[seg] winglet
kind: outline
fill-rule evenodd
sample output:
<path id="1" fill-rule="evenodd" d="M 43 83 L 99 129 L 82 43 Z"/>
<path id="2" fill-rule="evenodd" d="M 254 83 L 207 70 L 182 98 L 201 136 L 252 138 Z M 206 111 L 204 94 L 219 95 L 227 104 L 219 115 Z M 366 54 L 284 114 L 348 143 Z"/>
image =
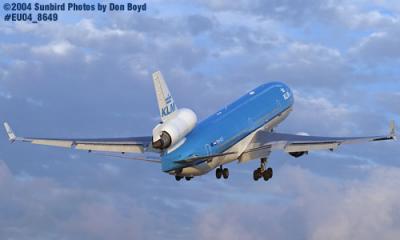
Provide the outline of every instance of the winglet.
<path id="1" fill-rule="evenodd" d="M 4 122 L 4 126 L 8 136 L 10 142 L 13 143 L 16 139 L 17 138 L 13 131 L 7 122 Z"/>
<path id="2" fill-rule="evenodd" d="M 394 120 L 393 119 L 390 123 L 390 131 L 389 135 L 393 140 L 397 140 L 396 133 L 396 129 Z"/>

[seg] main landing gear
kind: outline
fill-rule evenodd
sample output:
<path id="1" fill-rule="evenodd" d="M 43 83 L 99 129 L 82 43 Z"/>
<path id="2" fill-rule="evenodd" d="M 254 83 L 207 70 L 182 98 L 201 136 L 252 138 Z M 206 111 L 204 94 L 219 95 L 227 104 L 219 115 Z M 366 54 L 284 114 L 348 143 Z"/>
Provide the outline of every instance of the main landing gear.
<path id="1" fill-rule="evenodd" d="M 222 177 L 225 179 L 227 179 L 229 176 L 229 169 L 227 168 L 223 168 L 222 164 L 221 166 L 217 168 L 215 172 L 216 174 L 216 178 L 219 179 Z"/>
<path id="2" fill-rule="evenodd" d="M 176 181 L 180 181 L 183 177 L 181 176 L 175 176 Z"/>
<path id="3" fill-rule="evenodd" d="M 265 168 L 267 162 L 267 158 L 261 158 L 260 165 L 260 167 L 255 170 L 254 170 L 253 174 L 253 178 L 256 182 L 257 181 L 261 178 L 262 178 L 266 181 L 268 181 L 273 175 L 273 171 L 270 167 L 266 169 Z"/>

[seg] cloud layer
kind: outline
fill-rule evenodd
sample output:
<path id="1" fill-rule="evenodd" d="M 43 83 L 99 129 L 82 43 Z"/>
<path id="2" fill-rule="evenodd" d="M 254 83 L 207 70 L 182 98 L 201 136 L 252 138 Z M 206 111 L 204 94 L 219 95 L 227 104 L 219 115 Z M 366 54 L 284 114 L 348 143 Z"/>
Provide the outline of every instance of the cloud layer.
<path id="1" fill-rule="evenodd" d="M 367 171 L 364 179 L 348 180 L 333 179 L 319 175 L 299 166 L 285 165 L 279 169 L 279 173 L 270 185 L 258 184 L 240 190 L 242 196 L 229 196 L 237 190 L 222 188 L 217 195 L 212 194 L 212 190 L 206 190 L 196 193 L 181 186 L 169 190 L 178 196 L 170 200 L 175 202 L 167 204 L 168 198 L 156 193 L 152 194 L 154 198 L 160 197 L 159 201 L 166 203 L 165 208 L 159 209 L 155 212 L 150 208 L 143 206 L 133 193 L 115 193 L 85 188 L 81 186 L 66 187 L 52 179 L 40 177 L 13 176 L 5 163 L 1 162 L 0 168 L 1 202 L 2 219 L 0 235 L 5 238 L 25 239 L 29 236 L 34 239 L 107 239 L 114 238 L 127 239 L 162 238 L 168 236 L 175 236 L 180 239 L 191 237 L 198 239 L 265 239 L 266 236 L 277 239 L 375 239 L 379 237 L 386 239 L 396 239 L 399 235 L 398 224 L 400 217 L 399 193 L 393 190 L 399 185 L 400 169 L 393 167 L 378 167 Z M 191 219 L 177 228 L 189 210 Z M 192 187 L 206 187 L 212 182 L 208 181 Z M 206 195 L 207 199 L 199 199 L 198 194 Z M 195 194 L 184 195 L 188 191 Z M 133 190 L 139 190 L 135 185 Z"/>

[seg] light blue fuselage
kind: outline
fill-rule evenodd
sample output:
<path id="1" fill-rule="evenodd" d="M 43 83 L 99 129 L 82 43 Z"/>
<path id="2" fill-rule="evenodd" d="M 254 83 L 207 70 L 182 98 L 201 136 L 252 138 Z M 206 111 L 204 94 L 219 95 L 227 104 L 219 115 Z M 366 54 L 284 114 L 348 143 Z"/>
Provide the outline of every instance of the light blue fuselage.
<path id="1" fill-rule="evenodd" d="M 162 155 L 162 170 L 166 172 L 184 167 L 186 164 L 174 162 L 177 161 L 195 157 L 212 155 L 222 153 L 251 133 L 264 125 L 279 114 L 292 106 L 294 101 L 292 92 L 284 83 L 276 82 L 270 82 L 262 85 L 249 92 L 235 101 L 199 123 L 186 137 L 186 141 L 174 151 Z"/>

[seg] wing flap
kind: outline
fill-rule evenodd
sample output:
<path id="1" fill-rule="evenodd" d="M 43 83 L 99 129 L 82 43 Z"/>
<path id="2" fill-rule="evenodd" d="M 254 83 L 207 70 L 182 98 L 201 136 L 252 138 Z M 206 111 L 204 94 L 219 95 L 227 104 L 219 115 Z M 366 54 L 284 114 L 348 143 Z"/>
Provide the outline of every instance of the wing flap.
<path id="1" fill-rule="evenodd" d="M 305 143 L 297 144 L 295 143 L 286 145 L 284 148 L 284 151 L 287 152 L 297 152 L 312 151 L 317 150 L 332 149 L 336 149 L 339 145 L 339 143 L 338 142 L 328 143 L 319 143 L 316 142 L 312 143 Z"/>
<path id="2" fill-rule="evenodd" d="M 143 153 L 144 151 L 144 147 L 139 145 L 132 145 L 104 144 L 96 144 L 90 143 L 86 144 L 82 143 L 75 144 L 75 148 L 81 150 L 101 151 L 118 152 L 124 152 Z"/>
<path id="3" fill-rule="evenodd" d="M 73 143 L 72 141 L 52 140 L 40 139 L 30 139 L 22 138 L 22 141 L 25 142 L 29 142 L 33 144 L 43 145 L 59 147 L 72 148 L 70 147 L 74 144 Z M 16 140 L 18 140 L 17 138 Z"/>

